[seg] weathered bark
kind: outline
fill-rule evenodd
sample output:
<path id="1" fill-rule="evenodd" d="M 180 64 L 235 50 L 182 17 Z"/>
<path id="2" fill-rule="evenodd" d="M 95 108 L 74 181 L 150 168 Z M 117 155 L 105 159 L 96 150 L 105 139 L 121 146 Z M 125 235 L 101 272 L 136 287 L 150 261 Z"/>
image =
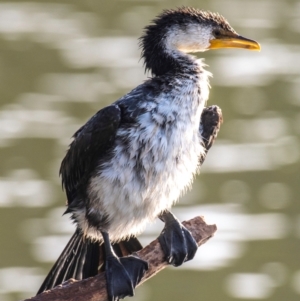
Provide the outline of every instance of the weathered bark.
<path id="1" fill-rule="evenodd" d="M 52 289 L 29 299 L 23 301 L 70 301 L 74 300 L 79 301 L 107 301 L 106 283 L 105 272 L 90 278 L 78 281 L 71 279 Z M 167 262 L 165 261 L 163 252 L 157 239 L 156 239 L 136 254 L 141 258 L 149 263 L 149 270 L 147 271 L 139 285 L 146 281 L 167 266 Z M 210 238 L 211 238 L 217 229 L 215 225 L 207 225 L 202 217 L 196 217 L 183 223 L 185 226 L 192 234 L 199 246 L 205 243 Z"/>

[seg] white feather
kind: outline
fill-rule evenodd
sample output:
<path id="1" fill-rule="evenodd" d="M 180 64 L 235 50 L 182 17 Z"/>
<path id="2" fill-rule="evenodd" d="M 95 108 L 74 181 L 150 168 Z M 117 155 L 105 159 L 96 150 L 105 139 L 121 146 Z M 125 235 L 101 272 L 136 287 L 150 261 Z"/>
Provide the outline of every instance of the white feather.
<path id="1" fill-rule="evenodd" d="M 119 129 L 117 133 L 117 138 L 125 135 L 130 142 L 129 151 L 125 151 L 125 145 L 120 143 L 115 146 L 112 159 L 102 165 L 101 174 L 94 176 L 90 182 L 90 192 L 94 210 L 108 217 L 108 229 L 100 229 L 109 232 L 111 241 L 117 241 L 132 235 L 137 235 L 143 231 L 147 223 L 151 222 L 163 211 L 170 208 L 186 190 L 190 188 L 194 178 L 199 169 L 199 156 L 203 154 L 204 150 L 199 132 L 200 117 L 209 93 L 209 87 L 208 78 L 211 74 L 203 70 L 197 75 L 198 83 L 193 76 L 178 83 L 181 88 L 176 90 L 173 95 L 161 93 L 155 101 L 148 105 L 146 113 L 140 116 L 135 127 Z M 76 213 L 76 219 L 80 227 L 87 236 L 97 240 L 101 240 L 101 234 L 94 228 L 88 227 L 85 218 L 85 211 Z M 161 126 L 166 119 L 168 121 L 163 131 Z M 136 164 L 138 160 L 141 167 L 137 172 Z M 141 140 L 144 147 L 140 150 Z M 203 65 L 199 60 L 198 65 Z M 201 92 L 199 96 L 199 87 Z"/>

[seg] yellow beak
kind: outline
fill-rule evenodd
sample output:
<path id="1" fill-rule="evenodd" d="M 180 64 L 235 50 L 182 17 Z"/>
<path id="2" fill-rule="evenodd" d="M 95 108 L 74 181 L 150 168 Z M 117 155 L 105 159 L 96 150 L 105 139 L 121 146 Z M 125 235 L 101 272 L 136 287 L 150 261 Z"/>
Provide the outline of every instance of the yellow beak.
<path id="1" fill-rule="evenodd" d="M 217 39 L 214 39 L 210 40 L 210 46 L 207 48 L 211 49 L 230 48 L 240 48 L 259 51 L 261 50 L 260 44 L 253 40 L 248 39 L 238 35 L 234 37 L 225 37 Z"/>

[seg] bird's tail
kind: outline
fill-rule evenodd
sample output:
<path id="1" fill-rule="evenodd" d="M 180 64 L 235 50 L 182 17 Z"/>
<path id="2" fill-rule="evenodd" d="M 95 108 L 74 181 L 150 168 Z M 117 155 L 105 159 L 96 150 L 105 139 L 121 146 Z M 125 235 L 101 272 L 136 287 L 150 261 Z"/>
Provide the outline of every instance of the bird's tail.
<path id="1" fill-rule="evenodd" d="M 65 248 L 45 279 L 37 294 L 39 294 L 56 286 L 71 278 L 79 280 L 94 276 L 99 272 L 105 270 L 105 266 L 103 263 L 105 260 L 105 256 L 104 245 L 84 237 L 81 231 L 77 229 L 69 241 Z M 129 255 L 143 248 L 135 237 L 131 237 L 129 240 L 123 241 L 113 244 L 113 248 L 117 256 L 121 257 Z"/>

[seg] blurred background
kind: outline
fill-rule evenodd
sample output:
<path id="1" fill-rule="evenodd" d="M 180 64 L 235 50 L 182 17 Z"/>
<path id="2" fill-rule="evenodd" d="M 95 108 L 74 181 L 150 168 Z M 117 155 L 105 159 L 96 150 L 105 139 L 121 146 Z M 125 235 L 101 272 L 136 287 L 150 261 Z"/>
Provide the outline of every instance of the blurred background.
<path id="1" fill-rule="evenodd" d="M 220 300 L 224 301 L 243 300 L 300 300 L 300 187 L 299 182 L 300 150 L 300 2 L 295 0 L 280 0 L 140 1 L 65 0 L 55 1 L 0 1 L 0 247 L 0 300 L 7 301 L 33 296 L 74 230 L 67 216 L 62 217 L 65 201 L 58 173 L 59 167 L 73 133 L 96 111 L 114 101 L 143 81 L 150 74 L 144 74 L 137 38 L 142 34 L 142 30 L 162 9 L 185 5 L 216 11 L 224 15 L 240 34 L 260 42 L 262 46 L 261 53 L 239 50 L 220 50 L 201 53 L 214 76 L 211 80 L 212 89 L 209 104 L 216 104 L 222 107 L 225 121 L 218 138 L 190 192 L 180 202 L 173 211 L 182 220 L 203 214 L 208 223 L 216 223 L 218 227 L 215 237 L 199 249 L 196 259 L 177 269 L 170 267 L 137 289 L 134 301 L 161 300 Z M 156 237 L 164 225 L 159 221 L 147 229 L 141 239 L 144 244 Z"/>

